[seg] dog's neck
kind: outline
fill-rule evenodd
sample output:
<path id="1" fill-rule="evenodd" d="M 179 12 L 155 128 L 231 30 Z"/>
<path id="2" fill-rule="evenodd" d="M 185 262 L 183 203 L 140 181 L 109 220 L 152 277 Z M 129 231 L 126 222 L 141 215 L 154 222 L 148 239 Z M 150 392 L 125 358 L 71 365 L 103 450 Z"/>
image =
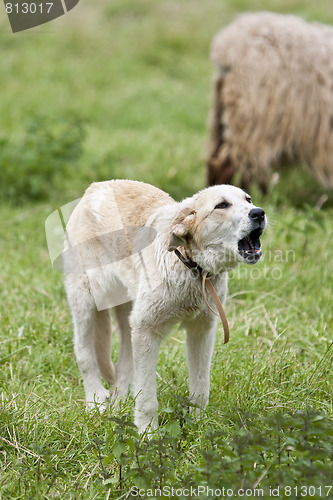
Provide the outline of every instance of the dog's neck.
<path id="1" fill-rule="evenodd" d="M 189 257 L 188 256 L 185 251 L 186 258 L 178 249 L 175 249 L 174 251 L 176 255 L 182 263 L 192 271 L 196 276 L 201 277 L 203 276 L 205 272 L 203 268 Z M 211 277 L 209 273 L 207 273 L 207 277 Z"/>
<path id="2" fill-rule="evenodd" d="M 224 343 L 228 343 L 230 337 L 228 322 L 221 302 L 215 290 L 213 285 L 210 280 L 210 274 L 206 271 L 204 271 L 202 267 L 196 263 L 190 258 L 187 255 L 185 250 L 186 258 L 177 248 L 174 251 L 179 260 L 195 274 L 195 276 L 200 277 L 202 281 L 202 291 L 204 299 L 209 309 L 215 314 L 217 314 L 212 308 L 208 302 L 206 295 L 205 287 L 206 283 L 209 289 L 212 298 L 217 308 L 223 325 L 224 331 Z"/>

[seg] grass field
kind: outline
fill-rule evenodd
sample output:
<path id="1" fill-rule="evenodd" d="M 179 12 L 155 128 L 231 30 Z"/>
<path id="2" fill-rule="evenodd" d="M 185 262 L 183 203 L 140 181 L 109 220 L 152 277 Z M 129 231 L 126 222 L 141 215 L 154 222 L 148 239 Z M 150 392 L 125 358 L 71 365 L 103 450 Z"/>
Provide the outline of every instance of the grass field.
<path id="1" fill-rule="evenodd" d="M 269 227 L 262 240 L 265 257 L 256 267 L 242 266 L 230 276 L 227 310 L 232 340 L 224 347 L 222 327 L 217 337 L 212 368 L 210 404 L 200 420 L 194 420 L 187 411 L 187 378 L 183 331 L 176 328 L 162 346 L 157 369 L 161 427 L 150 443 L 139 437 L 132 425 L 133 399 L 103 414 L 85 412 L 83 387 L 73 352 L 71 320 L 60 274 L 51 269 L 44 233 L 45 218 L 58 207 L 80 196 L 91 181 L 119 177 L 137 179 L 155 184 L 179 199 L 205 187 L 204 157 L 212 71 L 208 55 L 211 36 L 239 12 L 264 9 L 296 13 L 306 18 L 333 24 L 332 0 L 305 1 L 269 0 L 184 0 L 180 1 L 122 0 L 85 1 L 64 17 L 40 28 L 12 35 L 2 5 L 1 11 L 0 180 L 0 289 L 0 499 L 112 499 L 137 497 L 137 487 L 145 491 L 144 497 L 154 497 L 152 488 L 175 487 L 174 498 L 186 498 L 186 489 L 201 487 L 198 498 L 218 498 L 219 489 L 246 490 L 263 490 L 264 499 L 280 486 L 279 498 L 333 498 L 332 354 L 333 212 L 332 195 L 320 210 L 315 206 L 323 192 L 301 166 L 286 172 L 270 196 L 263 197 L 254 191 L 254 201 L 268 213 Z M 114 354 L 115 360 L 118 348 L 116 336 Z M 171 497 L 165 488 L 163 498 Z"/>

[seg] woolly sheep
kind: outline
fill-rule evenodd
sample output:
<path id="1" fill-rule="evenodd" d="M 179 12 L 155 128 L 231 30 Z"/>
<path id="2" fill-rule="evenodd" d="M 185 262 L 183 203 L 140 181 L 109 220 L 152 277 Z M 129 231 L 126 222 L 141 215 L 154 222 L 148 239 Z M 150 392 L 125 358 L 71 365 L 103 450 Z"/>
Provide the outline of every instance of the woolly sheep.
<path id="1" fill-rule="evenodd" d="M 302 161 L 309 166 L 323 188 L 333 189 L 333 28 L 319 23 L 308 23 L 296 16 L 262 12 L 261 13 L 245 14 L 220 31 L 213 40 L 211 57 L 218 69 L 214 84 L 210 126 L 210 136 L 207 168 L 209 184 L 229 183 L 235 173 L 239 173 L 241 186 L 247 190 L 251 182 L 256 182 L 265 193 L 267 189 L 271 174 L 271 167 L 280 163 L 285 159 Z"/>

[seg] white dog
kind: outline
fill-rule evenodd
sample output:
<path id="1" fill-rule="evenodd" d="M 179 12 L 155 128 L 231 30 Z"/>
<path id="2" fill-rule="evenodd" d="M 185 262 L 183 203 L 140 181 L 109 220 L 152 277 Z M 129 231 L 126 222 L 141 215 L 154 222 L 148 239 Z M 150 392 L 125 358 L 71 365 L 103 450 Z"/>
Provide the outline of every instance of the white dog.
<path id="1" fill-rule="evenodd" d="M 113 180 L 92 184 L 74 210 L 67 225 L 65 250 L 63 256 L 66 275 L 65 285 L 74 323 L 74 340 L 76 357 L 83 379 L 88 406 L 105 403 L 111 393 L 101 384 L 101 376 L 113 386 L 113 394 L 123 398 L 134 379 L 135 411 L 135 422 L 140 432 L 157 426 L 156 365 L 160 343 L 173 323 L 181 321 L 187 333 L 187 351 L 190 399 L 197 407 L 204 408 L 208 403 L 210 380 L 210 367 L 217 323 L 217 319 L 208 308 L 203 297 L 201 279 L 203 271 L 207 272 L 222 302 L 227 298 L 227 271 L 241 262 L 254 263 L 261 259 L 260 237 L 267 224 L 264 210 L 253 205 L 250 197 L 240 189 L 226 184 L 210 187 L 181 202 L 174 201 L 169 195 L 155 187 L 140 182 L 124 180 Z M 111 361 L 111 333 L 109 311 L 110 306 L 114 308 L 121 336 L 119 359 L 114 367 Z"/>

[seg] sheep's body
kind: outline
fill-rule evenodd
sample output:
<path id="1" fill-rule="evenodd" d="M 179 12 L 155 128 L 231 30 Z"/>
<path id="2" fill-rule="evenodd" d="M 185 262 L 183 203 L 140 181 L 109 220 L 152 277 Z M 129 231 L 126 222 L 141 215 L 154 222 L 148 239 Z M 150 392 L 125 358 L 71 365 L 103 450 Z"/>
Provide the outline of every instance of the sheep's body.
<path id="1" fill-rule="evenodd" d="M 208 175 L 209 184 L 230 182 L 234 173 L 239 171 L 242 187 L 246 188 L 253 181 L 258 183 L 264 191 L 270 178 L 271 166 L 278 163 L 284 157 L 304 162 L 310 167 L 318 180 L 326 188 L 333 189 L 333 28 L 316 23 L 310 24 L 295 16 L 261 12 L 254 14 L 245 14 L 218 33 L 212 43 L 212 59 L 219 71 L 215 81 L 213 106 L 211 112 Z"/>

